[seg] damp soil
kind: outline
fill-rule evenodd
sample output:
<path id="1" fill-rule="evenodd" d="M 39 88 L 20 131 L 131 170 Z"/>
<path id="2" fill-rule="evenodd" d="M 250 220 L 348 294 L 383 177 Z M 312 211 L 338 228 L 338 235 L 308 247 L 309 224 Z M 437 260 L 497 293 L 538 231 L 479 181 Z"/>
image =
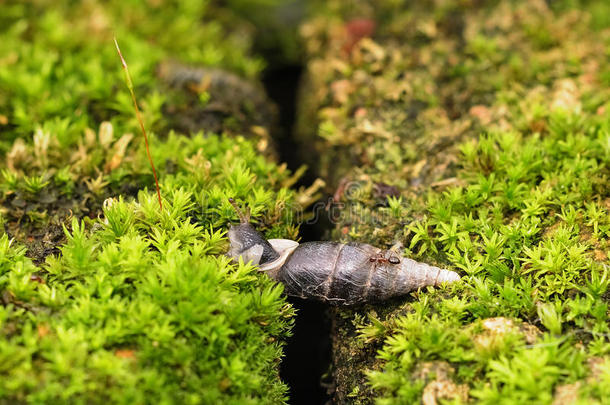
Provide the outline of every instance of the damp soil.
<path id="1" fill-rule="evenodd" d="M 63 192 L 55 185 L 51 184 L 43 188 L 36 194 L 27 193 L 19 190 L 8 194 L 0 200 L 0 207 L 4 216 L 3 228 L 8 237 L 15 240 L 26 247 L 26 255 L 37 265 L 44 263 L 47 256 L 60 254 L 60 247 L 66 240 L 64 227 L 69 229 L 72 218 L 95 218 L 101 215 L 103 201 L 107 198 L 120 195 L 126 197 L 135 197 L 140 186 L 141 179 L 127 179 L 124 183 L 116 187 L 109 187 L 99 194 L 94 194 L 89 191 L 85 182 L 80 182 L 75 185 L 73 192 L 69 195 Z"/>

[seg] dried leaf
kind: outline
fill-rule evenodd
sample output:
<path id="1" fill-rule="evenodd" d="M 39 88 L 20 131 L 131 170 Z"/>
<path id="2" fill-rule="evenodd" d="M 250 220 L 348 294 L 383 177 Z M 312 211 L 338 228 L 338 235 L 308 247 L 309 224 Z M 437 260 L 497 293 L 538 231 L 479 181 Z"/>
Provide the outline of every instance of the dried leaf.
<path id="1" fill-rule="evenodd" d="M 119 167 L 125 155 L 126 148 L 133 137 L 133 134 L 125 134 L 117 140 L 113 146 L 113 154 L 110 160 L 106 164 L 104 168 L 105 172 L 109 172 Z"/>

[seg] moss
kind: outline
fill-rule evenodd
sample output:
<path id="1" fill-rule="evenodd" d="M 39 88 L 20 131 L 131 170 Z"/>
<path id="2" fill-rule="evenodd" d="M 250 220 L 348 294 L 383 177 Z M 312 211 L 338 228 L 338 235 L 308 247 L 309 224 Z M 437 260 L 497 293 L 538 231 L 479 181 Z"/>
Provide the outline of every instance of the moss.
<path id="1" fill-rule="evenodd" d="M 61 224 L 70 215 L 96 217 L 101 211 L 101 203 L 107 196 L 134 196 L 140 188 L 153 185 L 148 167 L 142 159 L 140 131 L 112 40 L 113 34 L 118 37 L 129 64 L 147 128 L 160 139 L 164 139 L 172 128 L 187 134 L 202 131 L 246 136 L 254 140 L 260 153 L 273 157 L 273 146 L 269 138 L 274 127 L 275 111 L 256 81 L 263 64 L 262 60 L 250 54 L 250 38 L 238 34 L 230 24 L 230 16 L 239 19 L 231 9 L 223 10 L 226 17 L 222 24 L 212 18 L 218 11 L 211 3 L 186 1 L 136 2 L 40 2 L 10 2 L 3 5 L 2 43 L 0 50 L 5 56 L 0 61 L 0 127 L 3 133 L 0 150 L 7 155 L 3 166 L 2 201 L 8 234 L 29 246 L 29 254 L 39 264 L 48 253 L 57 252 L 55 245 L 61 240 Z M 174 85 L 180 72 L 163 70 L 172 63 L 206 66 L 215 73 L 210 87 L 200 86 L 194 89 Z M 156 149 L 156 164 L 170 162 L 169 172 L 180 151 Z M 204 119 L 191 120 L 194 110 Z M 178 125 L 187 120 L 191 125 Z"/>
<path id="2" fill-rule="evenodd" d="M 258 143 L 259 151 L 276 160 L 276 146 L 272 139 L 278 135 L 277 110 L 267 97 L 261 85 L 221 69 L 187 67 L 176 63 L 162 63 L 159 68 L 159 76 L 167 86 L 164 90 L 168 101 L 163 105 L 163 115 L 170 127 L 182 133 L 193 133 L 203 129 L 214 133 L 241 134 L 255 139 Z"/>
<path id="3" fill-rule="evenodd" d="M 141 402 L 153 397 L 163 402 L 229 402 L 272 403 L 283 402 L 287 388 L 278 378 L 277 369 L 283 339 L 289 334 L 293 311 L 281 296 L 282 288 L 243 263 L 232 264 L 220 254 L 226 249 L 226 239 L 221 229 L 236 216 L 226 199 L 231 195 L 249 206 L 254 218 L 269 235 L 296 237 L 292 210 L 278 208 L 292 205 L 296 196 L 281 185 L 291 180 L 289 175 L 264 159 L 247 140 L 200 135 L 189 138 L 171 134 L 164 143 L 155 139 L 155 155 L 172 153 L 159 168 L 165 205 L 160 212 L 154 193 L 140 192 L 135 201 L 127 202 L 122 198 L 105 200 L 102 217 L 81 222 L 75 218 L 65 231 L 66 243 L 54 247 L 61 251 L 37 267 L 24 256 L 26 250 L 13 244 L 3 234 L 0 284 L 3 300 L 0 332 L 3 336 L 0 398 L 7 402 Z M 146 165 L 141 149 L 134 161 L 133 166 Z"/>
<path id="4" fill-rule="evenodd" d="M 169 59 L 176 59 L 186 63 L 221 67 L 253 78 L 261 69 L 263 64 L 260 59 L 248 56 L 249 38 L 231 34 L 230 29 L 206 18 L 210 6 L 205 2 L 183 1 L 161 1 L 145 4 L 138 1 L 105 3 L 89 2 L 50 2 L 42 0 L 34 2 L 16 2 L 3 5 L 3 52 L 1 84 L 4 90 L 0 103 L 0 111 L 6 117 L 6 124 L 14 135 L 29 134 L 47 120 L 60 119 L 67 128 L 63 141 L 70 142 L 87 127 L 106 119 L 122 123 L 132 130 L 136 129 L 129 98 L 123 90 L 122 72 L 116 69 L 117 58 L 112 42 L 113 34 L 118 37 L 128 60 L 142 104 L 148 112 L 147 121 L 153 129 L 162 128 L 157 111 L 164 95 L 153 92 L 156 86 L 155 69 L 159 62 Z M 76 112 L 67 116 L 66 111 Z"/>
<path id="5" fill-rule="evenodd" d="M 171 130 L 176 126 L 169 116 L 169 96 L 176 95 L 157 71 L 162 62 L 175 61 L 184 65 L 213 67 L 242 87 L 255 88 L 263 60 L 250 55 L 251 37 L 240 35 L 229 23 L 234 10 L 199 1 L 57 2 L 41 1 L 3 3 L 1 7 L 0 110 L 1 193 L 0 274 L 0 403 L 285 403 L 288 389 L 277 374 L 284 340 L 291 333 L 294 311 L 282 295 L 283 288 L 248 264 L 230 262 L 224 255 L 227 245 L 224 229 L 238 217 L 227 200 L 231 196 L 250 209 L 252 220 L 269 237 L 298 237 L 297 204 L 306 204 L 314 197 L 289 189 L 296 176 L 264 156 L 270 148 L 265 118 L 258 120 L 230 109 L 214 128 L 203 123 L 185 136 Z M 116 33 L 130 68 L 151 140 L 151 152 L 159 173 L 165 209 L 159 210 L 143 143 L 112 40 Z M 204 89 L 198 93 L 199 109 L 222 100 L 218 94 Z M 269 101 L 249 92 L 255 114 Z M 221 23 L 211 17 L 222 11 L 227 18 Z"/>
<path id="6" fill-rule="evenodd" d="M 608 169 L 609 149 L 608 62 L 609 36 L 603 1 L 485 1 L 363 2 L 314 2 L 312 19 L 301 27 L 309 69 L 302 94 L 299 129 L 312 164 L 331 187 L 340 213 L 333 238 L 364 241 L 383 247 L 403 242 L 405 255 L 461 272 L 463 283 L 423 291 L 381 305 L 334 311 L 333 342 L 337 402 L 414 403 L 607 401 L 610 370 L 608 334 Z M 277 377 L 283 341 L 290 333 L 293 311 L 282 296 L 282 288 L 247 265 L 226 260 L 224 228 L 237 217 L 226 199 L 231 196 L 250 208 L 253 219 L 268 237 L 297 237 L 296 210 L 312 201 L 312 189 L 299 193 L 290 189 L 298 177 L 270 161 L 274 113 L 256 81 L 264 62 L 251 54 L 253 28 L 243 29 L 243 15 L 269 9 L 272 3 L 172 1 L 51 2 L 38 0 L 2 3 L 0 58 L 1 199 L 0 284 L 0 403 L 60 403 L 145 402 L 155 397 L 161 403 L 283 403 L 288 389 Z M 165 210 L 159 211 L 141 139 L 111 39 L 116 33 L 135 81 L 161 179 Z M 209 74 L 209 80 L 183 80 L 193 72 Z"/>
<path id="7" fill-rule="evenodd" d="M 335 400 L 346 403 L 355 391 L 361 403 L 407 403 L 437 401 L 496 403 L 551 403 L 563 386 L 577 387 L 576 397 L 585 402 L 605 402 L 608 345 L 607 263 L 608 127 L 606 71 L 609 31 L 589 29 L 590 13 L 564 4 L 550 10 L 545 2 L 432 2 L 406 7 L 402 2 L 362 2 L 344 10 L 338 1 L 319 6 L 318 15 L 301 28 L 309 55 L 307 84 L 303 92 L 300 136 L 321 158 L 316 167 L 337 188 L 333 194 L 340 213 L 333 238 L 362 241 L 385 247 L 402 242 L 405 255 L 461 272 L 463 282 L 455 286 L 424 290 L 397 302 L 338 312 L 334 337 L 334 372 L 338 383 Z M 485 324 L 495 318 L 543 333 L 534 337 L 515 326 L 510 333 L 491 334 Z M 350 22 L 356 18 L 375 23 L 372 39 L 355 31 Z M 429 363 L 444 364 L 443 378 L 422 376 L 421 368 Z M 595 372 L 590 361 L 600 358 L 602 372 Z M 602 7 L 599 1 L 587 7 Z M 362 385 L 365 374 L 369 388 Z"/>

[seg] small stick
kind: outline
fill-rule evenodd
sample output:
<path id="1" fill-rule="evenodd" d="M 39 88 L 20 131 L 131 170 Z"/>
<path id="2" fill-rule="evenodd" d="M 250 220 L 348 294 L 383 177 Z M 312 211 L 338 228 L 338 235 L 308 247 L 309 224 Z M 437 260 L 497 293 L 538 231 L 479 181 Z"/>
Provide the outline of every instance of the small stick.
<path id="1" fill-rule="evenodd" d="M 155 182 L 159 205 L 161 210 L 163 210 L 160 189 L 159 185 L 156 171 L 149 148 L 149 144 L 147 135 L 141 115 L 137 102 L 132 81 L 129 73 L 127 64 L 120 50 L 116 37 L 114 37 L 114 43 L 122 64 L 123 69 L 125 74 L 125 79 L 135 108 L 136 116 L 138 121 L 145 140 L 145 144 L 148 158 L 152 169 Z"/>

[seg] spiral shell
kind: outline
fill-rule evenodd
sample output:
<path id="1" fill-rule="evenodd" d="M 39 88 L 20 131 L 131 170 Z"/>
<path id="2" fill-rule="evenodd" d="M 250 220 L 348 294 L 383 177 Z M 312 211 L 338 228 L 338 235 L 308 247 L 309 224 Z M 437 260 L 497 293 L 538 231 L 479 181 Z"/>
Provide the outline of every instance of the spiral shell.
<path id="1" fill-rule="evenodd" d="M 241 257 L 246 261 L 251 260 L 271 277 L 283 284 L 288 295 L 309 299 L 314 299 L 340 305 L 350 305 L 380 301 L 403 295 L 420 288 L 458 281 L 460 277 L 457 273 L 399 256 L 391 250 L 383 250 L 364 243 L 316 242 L 308 242 L 301 244 L 287 239 L 276 239 L 266 240 L 248 224 L 232 227 L 228 234 L 231 244 L 230 256 L 236 258 Z"/>

